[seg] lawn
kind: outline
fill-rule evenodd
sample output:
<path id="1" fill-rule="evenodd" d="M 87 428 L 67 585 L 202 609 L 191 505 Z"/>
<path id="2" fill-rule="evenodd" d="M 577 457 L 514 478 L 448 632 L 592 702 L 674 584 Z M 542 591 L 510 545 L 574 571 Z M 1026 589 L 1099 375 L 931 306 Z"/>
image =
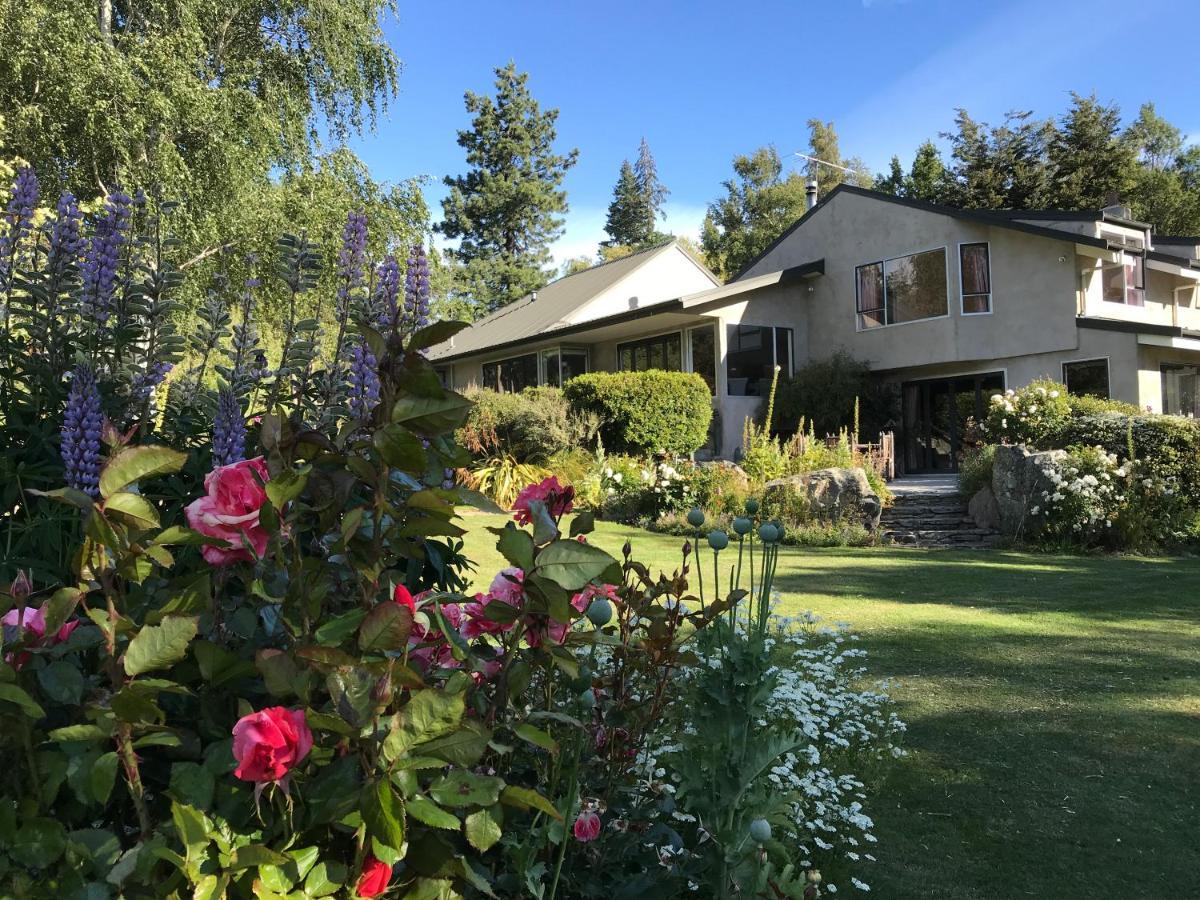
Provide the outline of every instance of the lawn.
<path id="1" fill-rule="evenodd" d="M 787 548 L 781 555 L 777 580 L 789 605 L 853 624 L 863 637 L 873 675 L 898 679 L 893 692 L 909 730 L 905 743 L 910 753 L 877 788 L 869 810 L 876 820 L 878 866 L 870 879 L 875 897 L 932 900 L 996 900 L 1000 898 L 1200 897 L 1200 841 L 1196 840 L 1200 783 L 1200 560 L 1061 556 L 1000 552 Z M 628 537 L 637 556 L 653 567 L 676 568 L 681 540 L 602 522 L 591 541 L 615 554 Z M 480 565 L 480 588 L 503 563 L 483 526 L 501 523 L 502 517 L 469 513 L 468 555 Z"/>

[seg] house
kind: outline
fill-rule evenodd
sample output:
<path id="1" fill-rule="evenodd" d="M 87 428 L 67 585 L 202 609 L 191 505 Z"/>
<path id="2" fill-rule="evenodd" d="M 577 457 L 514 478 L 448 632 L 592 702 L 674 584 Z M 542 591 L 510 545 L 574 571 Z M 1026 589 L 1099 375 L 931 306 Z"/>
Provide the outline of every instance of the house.
<path id="1" fill-rule="evenodd" d="M 604 290 L 604 304 L 580 303 L 511 319 L 541 301 L 529 298 L 458 335 L 455 349 L 442 344 L 435 353 L 458 388 L 472 383 L 556 383 L 526 361 L 524 380 L 505 379 L 505 359 L 555 346 L 576 351 L 576 364 L 595 369 L 679 368 L 699 372 L 713 387 L 718 424 L 713 450 L 723 456 L 736 456 L 744 417 L 755 414 L 775 365 L 785 372 L 841 349 L 863 360 L 899 391 L 898 465 L 909 472 L 955 469 L 967 419 L 981 416 L 990 394 L 1046 375 L 1066 383 L 1070 391 L 1124 400 L 1154 411 L 1200 415 L 1200 238 L 1161 237 L 1120 207 L 1080 212 L 959 210 L 841 184 L 818 203 L 812 186 L 809 211 L 728 284 L 696 286 L 707 274 L 693 261 L 698 274 L 676 288 L 657 283 L 657 298 L 620 310 L 620 278 Z M 682 247 L 667 244 L 638 256 L 675 253 L 690 261 Z M 605 282 L 604 265 L 572 277 Z M 639 269 L 636 255 L 620 262 Z"/>

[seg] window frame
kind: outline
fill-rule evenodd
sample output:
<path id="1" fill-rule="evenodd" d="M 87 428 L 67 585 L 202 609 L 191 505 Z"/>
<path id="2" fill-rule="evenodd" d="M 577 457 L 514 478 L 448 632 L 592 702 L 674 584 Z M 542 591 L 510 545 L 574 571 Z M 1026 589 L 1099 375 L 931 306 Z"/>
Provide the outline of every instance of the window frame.
<path id="1" fill-rule="evenodd" d="M 720 343 L 718 332 L 720 324 L 720 320 L 714 320 L 713 322 L 690 326 L 684 329 L 685 333 L 686 357 L 686 372 L 696 373 L 694 362 L 692 344 L 692 336 L 694 332 L 704 329 L 709 329 L 712 336 L 713 368 L 712 397 L 719 397 L 719 373 L 721 368 Z"/>
<path id="2" fill-rule="evenodd" d="M 790 326 L 770 325 L 757 325 L 752 323 L 726 321 L 725 342 L 723 358 L 724 362 L 725 397 L 749 397 L 761 399 L 763 395 L 731 393 L 731 381 L 729 375 L 729 359 L 731 351 L 731 343 L 729 339 L 729 329 L 741 327 L 767 329 L 771 332 L 769 342 L 771 353 L 771 372 L 773 373 L 775 365 L 779 365 L 777 331 L 782 330 L 787 331 L 788 364 L 786 372 L 781 369 L 781 375 L 790 378 L 794 373 L 795 369 L 794 328 Z"/>
<path id="3" fill-rule="evenodd" d="M 856 333 L 877 331 L 886 328 L 918 324 L 950 318 L 952 314 L 949 299 L 951 288 L 948 257 L 949 243 L 897 254 L 863 263 L 855 266 L 855 323 Z M 887 322 L 887 273 L 886 264 L 893 261 L 939 250 L 943 252 L 946 289 L 946 305 L 944 314 L 899 322 Z M 858 310 L 858 268 L 880 264 L 883 281 L 884 324 L 863 328 L 861 322 Z M 990 248 L 989 250 L 989 276 L 990 274 Z"/>
<path id="4" fill-rule="evenodd" d="M 685 365 L 690 364 L 690 360 L 685 360 L 685 346 L 684 333 L 687 329 L 677 328 L 616 343 L 614 352 L 616 365 L 616 371 L 647 371 L 652 369 L 625 368 L 621 361 L 623 347 L 632 347 L 636 348 L 640 345 L 647 346 L 647 359 L 649 359 L 648 345 L 658 339 L 664 339 L 674 335 L 679 338 L 679 347 L 680 371 L 690 371 Z M 664 342 L 664 363 L 666 356 L 666 348 Z M 659 369 L 663 371 L 673 371 L 668 369 Z"/>
<path id="5" fill-rule="evenodd" d="M 485 375 L 485 371 L 488 366 L 494 365 L 498 367 L 497 375 L 503 375 L 499 368 L 505 363 L 530 357 L 534 358 L 535 378 L 537 383 L 531 386 L 542 386 L 542 350 L 532 350 L 525 353 L 485 361 L 480 364 L 481 385 L 485 388 L 498 391 L 502 393 L 520 393 L 503 386 L 499 377 L 495 386 L 488 384 Z"/>
<path id="6" fill-rule="evenodd" d="M 1123 305 L 1129 307 L 1140 308 L 1145 306 L 1146 296 L 1146 254 L 1144 249 L 1122 248 L 1119 262 L 1111 263 L 1101 262 L 1099 269 L 1100 275 L 1100 295 L 1103 302 Z M 1120 269 L 1122 281 L 1122 300 L 1111 299 L 1105 295 L 1105 278 L 1107 274 Z M 1129 275 L 1131 268 L 1140 276 L 1131 285 Z"/>
<path id="7" fill-rule="evenodd" d="M 1111 375 L 1111 364 L 1109 356 L 1079 358 L 1062 361 L 1060 365 L 1060 372 L 1062 379 L 1062 383 L 1070 394 L 1070 387 L 1067 377 L 1067 367 L 1071 365 L 1086 363 L 1097 363 L 1103 361 L 1105 365 L 1106 375 L 1107 396 L 1103 399 L 1111 399 L 1112 394 Z M 1086 395 L 1074 394 L 1074 396 L 1095 396 L 1093 395 Z"/>
<path id="8" fill-rule="evenodd" d="M 994 294 L 993 275 L 991 267 L 990 241 L 984 240 L 982 241 L 962 241 L 957 244 L 958 252 L 958 263 L 960 282 L 960 316 L 977 316 L 992 315 L 994 310 Z M 984 246 L 987 250 L 987 281 L 989 290 L 985 293 L 972 293 L 968 294 L 965 290 L 965 280 L 963 264 L 963 248 L 969 246 Z M 980 312 L 970 312 L 965 309 L 965 300 L 967 296 L 987 298 L 987 310 Z"/>
<path id="9" fill-rule="evenodd" d="M 1194 415 L 1196 411 L 1189 412 L 1168 412 L 1166 375 L 1169 370 L 1188 369 L 1196 370 L 1196 376 L 1200 381 L 1200 365 L 1175 362 L 1161 362 L 1159 368 L 1160 376 L 1161 410 L 1162 414 L 1185 416 Z M 1200 396 L 1200 389 L 1196 392 Z"/>

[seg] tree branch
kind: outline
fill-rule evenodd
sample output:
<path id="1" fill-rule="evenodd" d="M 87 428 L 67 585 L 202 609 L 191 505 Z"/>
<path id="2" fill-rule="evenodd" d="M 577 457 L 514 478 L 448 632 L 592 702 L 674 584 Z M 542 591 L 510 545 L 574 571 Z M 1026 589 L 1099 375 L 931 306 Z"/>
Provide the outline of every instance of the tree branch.
<path id="1" fill-rule="evenodd" d="M 196 256 L 180 265 L 179 269 L 184 270 L 216 254 L 235 246 L 235 242 L 229 242 L 222 245 L 207 248 Z"/>

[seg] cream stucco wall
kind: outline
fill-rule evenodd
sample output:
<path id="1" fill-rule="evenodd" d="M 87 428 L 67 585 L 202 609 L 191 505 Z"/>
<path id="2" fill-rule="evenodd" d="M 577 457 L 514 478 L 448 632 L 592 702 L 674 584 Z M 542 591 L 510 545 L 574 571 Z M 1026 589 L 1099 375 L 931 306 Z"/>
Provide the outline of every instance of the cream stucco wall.
<path id="1" fill-rule="evenodd" d="M 714 287 L 720 283 L 676 244 L 673 244 L 565 318 L 566 322 L 574 324 L 649 306 Z"/>

